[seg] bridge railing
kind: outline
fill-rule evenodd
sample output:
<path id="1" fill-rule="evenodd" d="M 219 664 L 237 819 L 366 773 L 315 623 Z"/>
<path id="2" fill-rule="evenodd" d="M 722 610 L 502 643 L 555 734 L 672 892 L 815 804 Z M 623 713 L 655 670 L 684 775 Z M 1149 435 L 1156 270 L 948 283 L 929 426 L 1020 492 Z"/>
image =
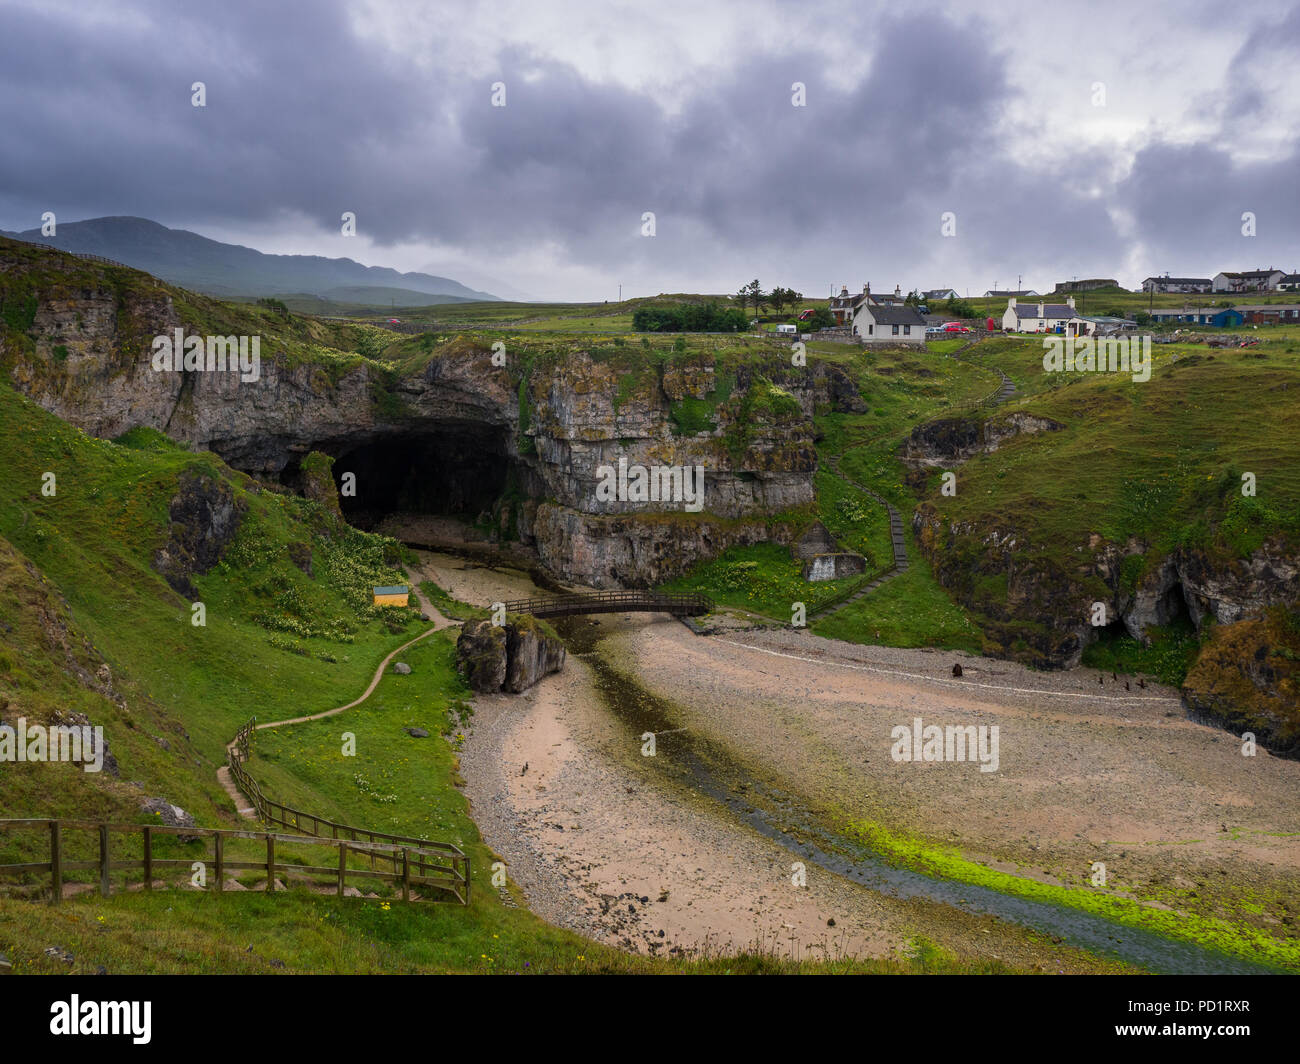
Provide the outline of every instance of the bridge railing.
<path id="1" fill-rule="evenodd" d="M 714 610 L 713 600 L 701 592 L 660 592 L 631 590 L 583 593 L 519 600 L 504 603 L 507 613 L 531 614 L 540 617 L 579 614 L 589 612 L 648 611 L 697 616 Z"/>

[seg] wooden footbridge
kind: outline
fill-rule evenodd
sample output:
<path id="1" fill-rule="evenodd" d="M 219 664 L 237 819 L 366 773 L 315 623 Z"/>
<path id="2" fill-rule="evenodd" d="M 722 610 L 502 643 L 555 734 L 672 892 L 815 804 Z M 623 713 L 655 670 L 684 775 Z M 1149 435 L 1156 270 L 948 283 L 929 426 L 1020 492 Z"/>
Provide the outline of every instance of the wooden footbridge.
<path id="1" fill-rule="evenodd" d="M 590 614 L 631 612 L 655 612 L 668 613 L 674 616 L 701 616 L 713 611 L 714 604 L 711 598 L 701 593 L 671 593 L 647 591 L 610 591 L 604 592 L 579 593 L 505 602 L 507 613 L 528 614 L 541 618 Z"/>

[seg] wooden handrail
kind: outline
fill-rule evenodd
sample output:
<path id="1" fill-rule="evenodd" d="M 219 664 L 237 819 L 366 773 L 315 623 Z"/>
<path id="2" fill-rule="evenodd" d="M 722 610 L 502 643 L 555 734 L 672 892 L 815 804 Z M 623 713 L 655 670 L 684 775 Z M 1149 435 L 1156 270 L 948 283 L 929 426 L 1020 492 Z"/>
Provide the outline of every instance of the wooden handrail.
<path id="1" fill-rule="evenodd" d="M 25 873 L 49 873 L 52 904 L 61 901 L 66 872 L 97 871 L 100 894 L 109 896 L 111 871 L 141 871 L 143 889 L 152 889 L 155 871 L 162 868 L 189 870 L 194 862 L 192 853 L 181 858 L 159 858 L 153 855 L 152 842 L 157 835 L 179 836 L 189 840 L 212 839 L 217 891 L 224 891 L 227 870 L 264 871 L 267 876 L 267 892 L 273 892 L 276 874 L 317 875 L 331 879 L 339 896 L 345 892 L 347 877 L 377 878 L 400 888 L 403 900 L 412 901 L 412 891 L 426 888 L 451 895 L 466 906 L 469 901 L 470 860 L 457 849 L 457 857 L 423 843 L 416 845 L 240 830 L 145 824 L 114 823 L 95 820 L 0 818 L 0 831 L 31 830 L 47 832 L 49 840 L 49 861 L 0 865 L 0 877 Z M 276 846 L 320 846 L 337 850 L 338 858 L 327 866 L 295 864 L 276 859 Z M 93 831 L 98 837 L 99 854 L 96 860 L 67 860 L 66 831 Z M 230 860 L 224 844 L 227 839 L 257 840 L 267 847 L 264 861 Z M 142 836 L 142 856 L 131 860 L 111 860 L 110 833 Z M 347 868 L 347 859 L 350 854 L 380 856 L 394 865 L 392 871 Z"/>

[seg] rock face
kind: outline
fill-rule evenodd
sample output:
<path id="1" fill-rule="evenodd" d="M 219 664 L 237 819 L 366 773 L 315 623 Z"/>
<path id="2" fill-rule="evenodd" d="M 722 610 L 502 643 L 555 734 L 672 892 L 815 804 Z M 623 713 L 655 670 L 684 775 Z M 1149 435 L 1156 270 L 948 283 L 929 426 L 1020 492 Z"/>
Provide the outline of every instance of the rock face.
<path id="1" fill-rule="evenodd" d="M 939 419 L 916 427 L 898 452 L 903 462 L 914 468 L 943 466 L 967 460 L 977 454 L 994 452 L 1006 441 L 1020 435 L 1057 431 L 1064 427 L 1052 419 L 1016 412 L 986 419 L 974 416 Z"/>
<path id="2" fill-rule="evenodd" d="M 159 823 L 169 826 L 178 827 L 197 827 L 192 815 L 180 807 L 171 804 L 161 797 L 149 799 L 141 804 L 140 808 L 143 813 L 157 815 Z M 180 835 L 181 841 L 191 841 L 199 836 Z"/>
<path id="3" fill-rule="evenodd" d="M 1259 618 L 1217 626 L 1186 679 L 1182 693 L 1191 717 L 1225 727 L 1237 734 L 1252 733 L 1260 745 L 1289 758 L 1300 759 L 1300 612 L 1273 606 Z"/>
<path id="4" fill-rule="evenodd" d="M 803 568 L 803 578 L 810 582 L 823 582 L 860 574 L 866 571 L 866 559 L 862 555 L 850 552 L 837 552 L 816 555 L 805 561 Z"/>
<path id="5" fill-rule="evenodd" d="M 1203 550 L 1179 548 L 1160 559 L 1145 559 L 1141 543 L 1108 544 L 1095 535 L 1077 547 L 1078 562 L 1067 570 L 1021 540 L 1014 528 L 977 528 L 943 518 L 932 504 L 922 502 L 913 515 L 913 527 L 920 549 L 931 563 L 941 584 L 959 601 L 982 617 L 988 653 L 1015 656 L 1042 668 L 1077 666 L 1084 649 L 1099 636 L 1091 621 L 1094 602 L 1105 604 L 1107 623 L 1120 622 L 1133 638 L 1148 642 L 1147 628 L 1186 617 L 1201 633 L 1208 622 L 1224 625 L 1259 616 L 1270 607 L 1300 602 L 1300 561 L 1281 542 L 1266 542 L 1246 559 L 1212 557 Z M 1134 565 L 1142 570 L 1139 579 L 1125 577 Z"/>
<path id="6" fill-rule="evenodd" d="M 560 671 L 566 662 L 567 650 L 558 638 L 545 632 L 530 618 L 521 618 L 516 622 L 508 623 L 505 627 L 507 638 L 507 664 L 505 689 L 512 693 L 519 693 L 534 685 L 545 676 Z"/>
<path id="7" fill-rule="evenodd" d="M 154 555 L 154 567 L 178 593 L 194 600 L 199 595 L 190 578 L 208 572 L 219 560 L 225 548 L 234 537 L 242 512 L 229 485 L 206 475 L 186 473 L 181 476 L 178 494 L 170 502 L 171 532 L 169 542 Z"/>
<path id="8" fill-rule="evenodd" d="M 272 336 L 262 337 L 259 379 L 243 382 L 236 372 L 155 372 L 150 359 L 152 338 L 184 327 L 189 335 L 220 326 L 193 327 L 165 284 L 116 288 L 106 275 L 101 285 L 45 287 L 27 341 L 0 353 L 16 388 L 47 409 L 93 435 L 112 438 L 138 426 L 153 427 L 194 448 L 211 450 L 240 470 L 297 484 L 333 512 L 336 505 L 310 452 L 341 459 L 386 442 L 409 462 L 430 462 L 428 473 L 465 466 L 458 482 L 439 481 L 439 493 L 455 498 L 460 482 L 482 481 L 488 469 L 499 501 L 488 515 L 501 535 L 520 538 L 557 574 L 601 586 L 639 586 L 662 579 L 735 543 L 754 542 L 767 518 L 811 505 L 816 461 L 812 415 L 817 409 L 860 410 L 866 407 L 852 378 L 834 365 L 791 366 L 788 345 L 755 346 L 754 357 L 720 368 L 710 356 L 681 355 L 659 363 L 647 353 L 632 371 L 576 351 L 543 372 L 524 372 L 517 361 L 494 366 L 491 350 L 460 339 L 438 345 L 419 370 L 394 378 L 366 361 L 340 370 L 288 358 Z M 702 508 L 688 513 L 682 501 L 597 500 L 602 467 L 617 467 L 621 459 L 629 466 L 703 468 Z M 594 544 L 621 517 L 620 541 L 603 550 Z M 184 587 L 186 562 L 168 568 Z M 494 459 L 470 469 L 472 457 Z M 458 442 L 469 450 L 450 454 Z"/>
<path id="9" fill-rule="evenodd" d="M 485 620 L 466 622 L 457 641 L 458 667 L 473 690 L 480 693 L 495 693 L 503 690 L 513 693 L 523 692 L 547 675 L 562 670 L 566 657 L 566 649 L 557 637 L 533 618 L 512 616 L 504 626 L 496 626 Z"/>
<path id="10" fill-rule="evenodd" d="M 506 681 L 508 660 L 506 631 L 501 627 L 493 625 L 484 620 L 465 622 L 457 642 L 458 669 L 473 691 L 480 693 L 495 693 L 503 689 Z"/>

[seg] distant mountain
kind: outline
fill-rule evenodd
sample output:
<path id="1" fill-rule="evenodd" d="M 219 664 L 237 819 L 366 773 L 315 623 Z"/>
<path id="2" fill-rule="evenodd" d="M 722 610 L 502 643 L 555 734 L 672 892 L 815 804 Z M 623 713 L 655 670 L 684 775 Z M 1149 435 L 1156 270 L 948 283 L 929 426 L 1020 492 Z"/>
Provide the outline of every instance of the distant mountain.
<path id="1" fill-rule="evenodd" d="M 416 307 L 447 303 L 454 303 L 478 301 L 484 298 L 493 299 L 498 297 L 477 295 L 472 297 L 459 296 L 440 293 L 434 294 L 403 288 L 358 285 L 337 287 L 319 293 L 326 299 L 334 302 L 380 306 Z"/>
<path id="2" fill-rule="evenodd" d="M 288 292 L 308 293 L 337 300 L 339 290 L 382 289 L 384 294 L 372 293 L 380 305 L 397 298 L 392 290 L 418 294 L 423 305 L 447 301 L 429 297 L 453 297 L 454 301 L 498 300 L 493 294 L 474 290 L 451 279 L 418 272 L 405 273 L 385 267 L 368 267 L 347 258 L 268 254 L 247 247 L 219 242 L 185 230 L 172 229 L 147 219 L 132 217 L 108 217 L 58 224 L 56 237 L 42 237 L 40 228 L 2 234 L 71 251 L 97 254 L 136 267 L 174 284 L 219 297 L 272 295 Z"/>

